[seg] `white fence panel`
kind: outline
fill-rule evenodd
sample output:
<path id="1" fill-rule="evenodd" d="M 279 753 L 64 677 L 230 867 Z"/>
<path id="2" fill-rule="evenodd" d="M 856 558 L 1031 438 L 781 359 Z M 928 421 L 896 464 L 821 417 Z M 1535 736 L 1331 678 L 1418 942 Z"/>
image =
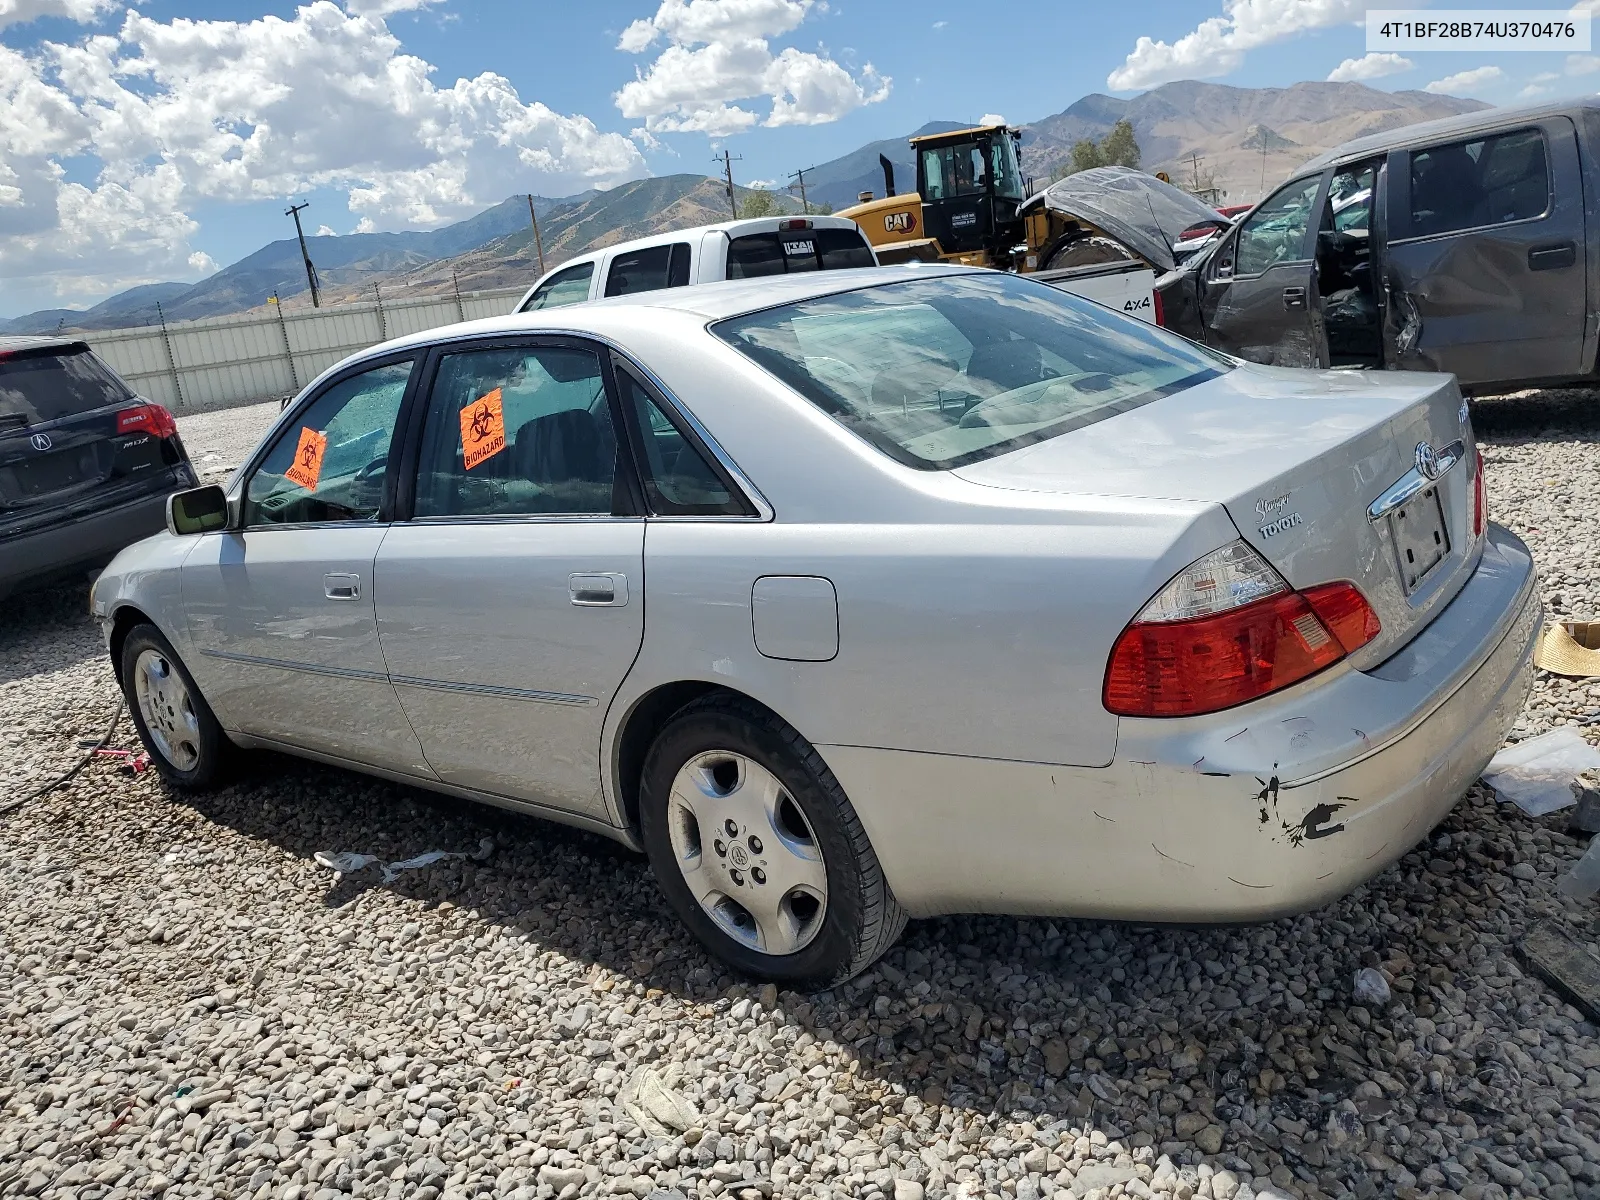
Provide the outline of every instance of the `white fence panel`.
<path id="1" fill-rule="evenodd" d="M 240 314 L 161 326 L 87 333 L 86 338 L 95 351 L 143 396 L 179 413 L 230 407 L 293 394 L 328 367 L 349 355 L 388 339 L 461 321 L 507 314 L 526 289 L 510 288 L 470 293 L 364 301 L 308 310 Z"/>

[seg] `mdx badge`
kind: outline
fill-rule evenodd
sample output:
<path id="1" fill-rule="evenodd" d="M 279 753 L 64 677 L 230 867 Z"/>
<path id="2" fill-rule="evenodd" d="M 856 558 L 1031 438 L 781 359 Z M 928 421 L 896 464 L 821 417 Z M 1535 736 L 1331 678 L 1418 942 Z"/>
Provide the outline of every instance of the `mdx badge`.
<path id="1" fill-rule="evenodd" d="M 53 442 L 49 435 L 43 432 L 32 434 L 28 442 L 32 448 L 37 451 L 47 451 L 52 448 Z"/>

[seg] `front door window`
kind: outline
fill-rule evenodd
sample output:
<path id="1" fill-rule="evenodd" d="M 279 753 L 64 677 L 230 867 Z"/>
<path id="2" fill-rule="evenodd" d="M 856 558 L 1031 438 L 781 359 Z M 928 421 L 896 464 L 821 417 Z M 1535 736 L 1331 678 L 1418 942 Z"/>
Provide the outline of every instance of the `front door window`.
<path id="1" fill-rule="evenodd" d="M 245 491 L 244 522 L 246 526 L 376 520 L 379 516 L 388 475 L 391 442 L 413 363 L 408 360 L 377 367 L 341 380 L 326 389 L 286 428 L 253 474 Z"/>
<path id="2" fill-rule="evenodd" d="M 1312 206 L 1320 185 L 1320 176 L 1312 176 L 1289 184 L 1257 208 L 1241 229 L 1236 240 L 1236 255 L 1232 272 L 1235 277 L 1256 275 L 1280 263 L 1307 259 L 1306 240 L 1311 220 Z"/>

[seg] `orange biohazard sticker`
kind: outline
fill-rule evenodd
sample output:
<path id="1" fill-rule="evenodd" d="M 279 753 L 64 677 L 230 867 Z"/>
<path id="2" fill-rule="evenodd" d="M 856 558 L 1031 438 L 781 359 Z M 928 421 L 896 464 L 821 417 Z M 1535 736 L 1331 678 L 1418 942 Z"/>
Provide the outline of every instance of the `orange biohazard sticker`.
<path id="1" fill-rule="evenodd" d="M 460 412 L 460 421 L 465 469 L 469 470 L 505 449 L 506 443 L 501 388 L 495 388 Z"/>
<path id="2" fill-rule="evenodd" d="M 285 473 L 286 478 L 308 490 L 315 490 L 319 480 L 327 444 L 326 435 L 307 427 L 302 428 L 293 463 Z"/>

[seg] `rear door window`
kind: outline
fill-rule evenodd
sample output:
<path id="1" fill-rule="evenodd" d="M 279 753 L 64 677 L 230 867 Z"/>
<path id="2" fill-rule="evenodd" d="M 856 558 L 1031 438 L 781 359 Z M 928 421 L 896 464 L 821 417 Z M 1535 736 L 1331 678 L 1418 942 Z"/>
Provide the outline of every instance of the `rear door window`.
<path id="1" fill-rule="evenodd" d="M 594 269 L 592 260 L 558 272 L 541 285 L 522 307 L 524 312 L 569 305 L 587 300 Z"/>
<path id="2" fill-rule="evenodd" d="M 612 260 L 608 272 L 604 295 L 608 297 L 631 294 L 685 285 L 688 281 L 690 246 L 686 243 L 675 243 L 668 245 L 654 246 L 617 254 Z"/>
<path id="3" fill-rule="evenodd" d="M 598 355 L 591 350 L 562 346 L 517 346 L 469 350 L 442 356 L 434 384 L 422 439 L 415 509 L 417 517 L 611 514 L 618 463 L 615 428 Z"/>
<path id="4" fill-rule="evenodd" d="M 1537 218 L 1547 212 L 1549 201 L 1549 170 L 1544 136 L 1538 128 L 1522 130 L 1416 151 L 1411 154 L 1411 235 L 1425 236 Z"/>
<path id="5" fill-rule="evenodd" d="M 134 395 L 125 383 L 85 346 L 42 354 L 25 352 L 15 357 L 0 358 L 0 429 L 43 423 L 130 401 Z"/>

